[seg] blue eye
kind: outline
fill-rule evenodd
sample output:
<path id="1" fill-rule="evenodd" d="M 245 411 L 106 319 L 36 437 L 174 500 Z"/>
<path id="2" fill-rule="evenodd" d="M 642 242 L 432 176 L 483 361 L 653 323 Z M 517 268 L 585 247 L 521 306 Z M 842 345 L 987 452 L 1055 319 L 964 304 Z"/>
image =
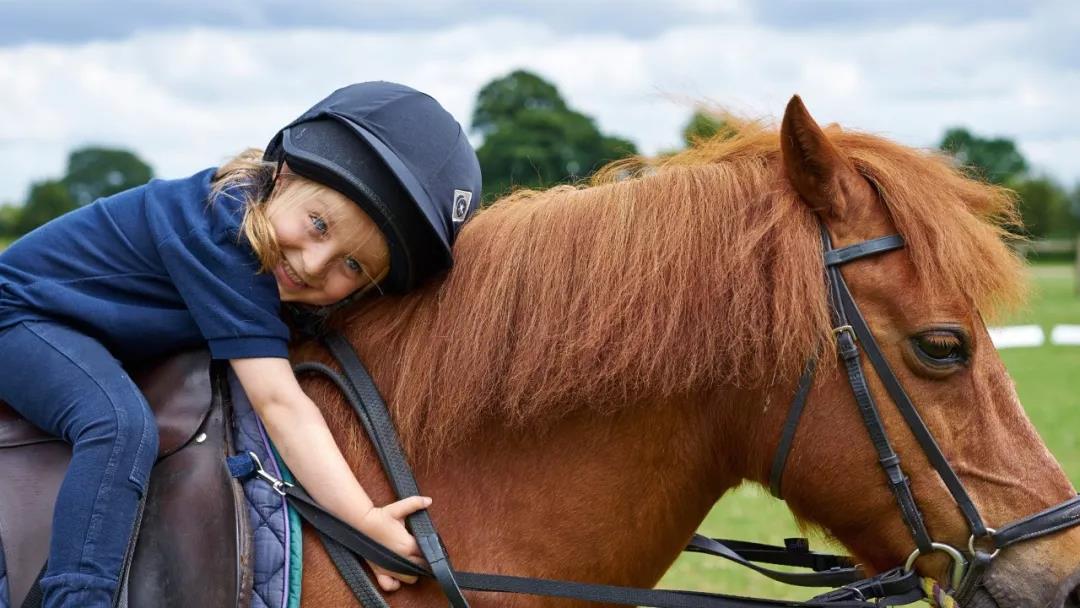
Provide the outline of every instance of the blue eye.
<path id="1" fill-rule="evenodd" d="M 362 265 L 352 257 L 346 257 L 345 262 L 346 266 L 353 272 L 357 273 L 361 273 L 363 270 Z"/>
<path id="2" fill-rule="evenodd" d="M 326 221 L 318 215 L 314 214 L 309 214 L 309 218 L 312 224 L 316 230 L 321 234 L 326 234 L 328 229 L 328 225 Z"/>

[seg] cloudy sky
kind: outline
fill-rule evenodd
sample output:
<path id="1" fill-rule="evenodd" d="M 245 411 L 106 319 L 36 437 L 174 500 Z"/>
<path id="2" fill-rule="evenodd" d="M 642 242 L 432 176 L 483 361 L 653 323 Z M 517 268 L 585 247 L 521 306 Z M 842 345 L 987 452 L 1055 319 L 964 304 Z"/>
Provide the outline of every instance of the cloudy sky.
<path id="1" fill-rule="evenodd" d="M 1028 1 L 699 0 L 581 0 L 560 2 L 484 0 L 135 1 L 0 1 L 0 201 L 22 201 L 31 181 L 62 175 L 68 150 L 86 144 L 124 146 L 149 161 L 159 176 L 180 177 L 214 164 L 248 146 L 263 146 L 274 131 L 334 89 L 350 82 L 375 79 L 396 80 L 433 94 L 467 127 L 476 93 L 483 84 L 516 68 L 530 69 L 555 83 L 572 106 L 596 118 L 603 131 L 631 138 L 647 153 L 674 146 L 695 102 L 708 100 L 750 117 L 778 117 L 791 94 L 800 93 L 818 120 L 879 133 L 916 146 L 934 146 L 948 126 L 963 125 L 982 135 L 1012 136 L 1036 168 L 1072 186 L 1080 177 L 1080 2 Z"/>

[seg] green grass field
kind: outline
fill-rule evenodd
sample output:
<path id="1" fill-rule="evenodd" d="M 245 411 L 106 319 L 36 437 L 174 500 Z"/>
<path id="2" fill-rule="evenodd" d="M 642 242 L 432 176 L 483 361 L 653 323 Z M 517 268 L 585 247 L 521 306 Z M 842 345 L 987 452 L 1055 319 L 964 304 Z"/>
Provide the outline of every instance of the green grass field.
<path id="1" fill-rule="evenodd" d="M 1076 485 L 1080 485 L 1080 373 L 1080 346 L 1044 346 L 1036 348 L 1002 349 L 1001 355 L 1017 385 L 1018 391 L 1027 411 L 1046 442 Z M 783 503 L 769 496 L 767 491 L 757 487 L 744 486 L 730 493 L 719 502 L 703 523 L 701 530 L 706 535 L 779 543 L 786 537 L 801 535 Z M 728 594 L 761 596 L 779 599 L 807 599 L 815 593 L 773 582 L 724 560 L 697 555 L 684 555 L 673 565 L 658 587 L 694 589 Z M 1047 335 L 1054 324 L 1080 324 L 1080 300 L 1074 294 L 1072 267 L 1068 265 L 1035 265 L 1031 269 L 1034 290 L 1028 307 L 1002 320 L 1001 324 L 1040 324 Z M 812 547 L 821 550 L 831 549 L 820 538 L 812 539 Z"/>

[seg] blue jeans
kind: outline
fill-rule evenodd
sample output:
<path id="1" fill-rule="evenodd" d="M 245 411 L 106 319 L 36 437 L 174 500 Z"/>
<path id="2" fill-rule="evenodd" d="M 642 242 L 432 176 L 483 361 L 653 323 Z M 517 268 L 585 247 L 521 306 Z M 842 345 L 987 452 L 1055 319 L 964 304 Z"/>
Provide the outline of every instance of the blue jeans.
<path id="1" fill-rule="evenodd" d="M 111 353 L 99 342 L 60 323 L 24 322 L 0 331 L 0 398 L 38 427 L 73 444 L 73 455 L 61 487 L 54 512 L 48 566 L 41 582 L 45 608 L 74 607 L 111 608 L 140 505 L 158 449 L 157 424 L 143 395 Z"/>

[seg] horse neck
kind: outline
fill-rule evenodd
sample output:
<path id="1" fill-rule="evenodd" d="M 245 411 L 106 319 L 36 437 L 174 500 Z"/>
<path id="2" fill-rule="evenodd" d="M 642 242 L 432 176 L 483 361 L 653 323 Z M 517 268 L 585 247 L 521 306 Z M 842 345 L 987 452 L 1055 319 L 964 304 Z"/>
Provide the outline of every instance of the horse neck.
<path id="1" fill-rule="evenodd" d="M 589 581 L 651 586 L 659 580 L 722 493 L 741 481 L 746 423 L 735 412 L 725 416 L 724 404 L 713 397 L 691 396 L 641 403 L 606 415 L 583 409 L 545 430 L 509 431 L 497 421 L 490 421 L 473 439 L 443 455 L 436 466 L 417 469 L 421 488 L 434 497 L 433 513 L 459 569 L 581 580 L 585 564 Z"/>
<path id="2" fill-rule="evenodd" d="M 581 580 L 582 565 L 588 565 L 588 581 L 651 587 L 659 580 L 720 496 L 753 473 L 770 441 L 769 411 L 783 411 L 781 407 L 762 408 L 762 403 L 781 401 L 778 393 L 726 389 L 697 394 L 645 400 L 607 414 L 602 406 L 574 408 L 572 413 L 542 428 L 511 429 L 499 416 L 488 416 L 470 436 L 431 459 L 411 458 L 421 492 L 435 498 L 432 513 L 458 569 Z M 394 499 L 384 475 L 348 403 L 328 384 L 307 382 L 305 386 L 322 409 L 346 458 L 375 502 L 382 505 Z M 399 597 L 403 607 L 430 605 L 433 589 L 409 588 Z M 322 584 L 337 580 L 331 571 L 310 573 Z M 297 360 L 326 357 L 317 350 L 297 353 Z M 544 605 L 539 600 L 515 599 L 522 606 Z M 378 368 L 371 369 L 376 381 L 388 371 Z M 417 443 L 406 435 L 405 445 Z"/>

